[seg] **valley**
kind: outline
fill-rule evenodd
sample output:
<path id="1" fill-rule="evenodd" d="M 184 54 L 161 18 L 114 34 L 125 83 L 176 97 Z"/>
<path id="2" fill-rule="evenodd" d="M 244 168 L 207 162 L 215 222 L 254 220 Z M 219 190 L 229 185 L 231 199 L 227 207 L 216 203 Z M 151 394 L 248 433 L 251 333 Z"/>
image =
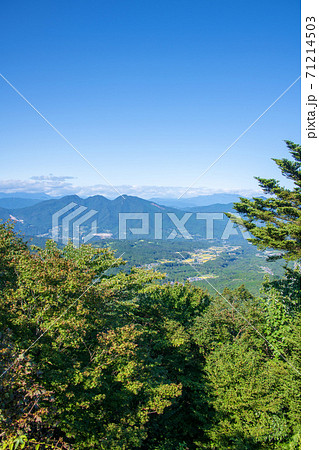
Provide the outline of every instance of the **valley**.
<path id="1" fill-rule="evenodd" d="M 165 282 L 193 283 L 212 293 L 216 290 L 223 291 L 225 287 L 235 288 L 245 283 L 246 287 L 254 294 L 258 294 L 263 280 L 266 275 L 273 279 L 281 276 L 284 272 L 284 264 L 282 260 L 268 261 L 268 254 L 264 252 L 259 252 L 251 245 L 232 245 L 211 241 L 200 240 L 191 242 L 183 241 L 148 241 L 144 240 L 130 241 L 123 241 L 107 240 L 103 245 L 115 250 L 117 256 L 123 255 L 122 257 L 127 263 L 123 270 L 129 271 L 134 266 L 158 271 L 165 274 Z"/>

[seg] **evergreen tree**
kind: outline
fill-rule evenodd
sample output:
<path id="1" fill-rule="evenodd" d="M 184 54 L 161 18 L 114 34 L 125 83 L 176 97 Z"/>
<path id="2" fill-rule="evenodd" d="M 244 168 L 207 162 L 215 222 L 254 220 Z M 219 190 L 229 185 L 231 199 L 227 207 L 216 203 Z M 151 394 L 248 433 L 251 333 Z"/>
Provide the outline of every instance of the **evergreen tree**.
<path id="1" fill-rule="evenodd" d="M 256 177 L 264 193 L 271 197 L 265 198 L 254 198 L 251 200 L 242 197 L 240 202 L 234 204 L 235 210 L 245 217 L 243 220 L 231 214 L 227 214 L 237 225 L 243 225 L 254 236 L 250 241 L 262 249 L 269 248 L 279 250 L 284 258 L 290 260 L 296 260 L 300 259 L 301 246 L 301 146 L 289 141 L 285 141 L 292 156 L 293 160 L 284 159 L 273 159 L 285 177 L 293 182 L 293 188 L 289 189 L 281 186 L 279 180 Z"/>

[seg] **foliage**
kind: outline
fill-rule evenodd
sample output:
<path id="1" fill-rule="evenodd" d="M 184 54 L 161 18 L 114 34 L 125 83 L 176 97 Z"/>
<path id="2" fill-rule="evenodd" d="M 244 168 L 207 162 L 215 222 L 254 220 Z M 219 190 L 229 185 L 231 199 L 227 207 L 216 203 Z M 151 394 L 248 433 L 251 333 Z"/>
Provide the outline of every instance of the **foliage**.
<path id="1" fill-rule="evenodd" d="M 205 448 L 241 448 L 245 449 L 260 448 L 299 448 L 300 440 L 300 378 L 298 372 L 300 368 L 300 352 L 298 328 L 290 321 L 290 328 L 279 328 L 276 336 L 271 335 L 274 327 L 272 321 L 275 314 L 275 308 L 268 304 L 268 317 L 264 316 L 266 299 L 253 299 L 243 287 L 234 291 L 224 290 L 222 299 L 218 295 L 204 313 L 196 319 L 194 327 L 194 338 L 205 356 L 205 369 L 207 376 L 207 397 L 214 410 L 211 421 L 206 431 L 210 444 Z M 273 298 L 278 300 L 274 304 L 280 304 L 280 297 L 273 292 Z M 280 346 L 280 340 L 287 344 Z M 281 326 L 282 322 L 275 325 Z"/>
<path id="2" fill-rule="evenodd" d="M 282 279 L 266 279 L 259 296 L 254 297 L 244 286 L 213 295 L 189 283 L 163 283 L 164 274 L 135 267 L 120 271 L 123 261 L 108 248 L 96 248 L 86 245 L 76 249 L 70 243 L 61 250 L 53 241 L 47 241 L 45 248 L 28 248 L 9 224 L 0 224 L 0 392 L 0 433 L 2 449 L 40 449 L 49 448 L 72 449 L 148 449 L 152 450 L 233 449 L 300 449 L 300 269 L 288 267 Z M 299 241 L 293 231 L 298 224 L 298 187 L 294 191 L 283 190 L 277 184 L 269 183 L 276 197 L 263 204 L 255 199 L 243 206 L 249 218 L 246 222 L 257 238 L 252 241 L 262 247 L 279 248 L 279 236 L 286 236 L 281 248 L 291 260 L 299 255 Z M 284 173 L 293 178 L 298 186 L 299 165 L 285 160 L 277 160 Z M 253 227 L 253 217 L 266 224 L 258 226 L 258 233 Z M 298 158 L 299 147 L 289 143 L 294 156 Z M 271 225 L 279 232 L 271 235 L 275 242 L 269 242 Z M 228 260 L 220 257 L 222 267 L 227 268 Z M 276 221 L 269 222 L 272 213 L 276 213 Z"/>
<path id="3" fill-rule="evenodd" d="M 44 249 L 20 248 L 20 240 L 6 223 L 0 227 L 1 238 L 12 254 L 8 266 L 14 268 L 15 280 L 9 283 L 14 278 L 9 270 L 2 272 L 4 287 L 1 292 L 1 329 L 4 342 L 1 361 L 3 400 L 1 404 L 1 430 L 3 442 L 14 442 L 17 436 L 25 435 L 47 445 L 60 442 L 72 448 L 139 448 L 148 437 L 147 427 L 149 422 L 156 428 L 156 417 L 161 415 L 182 396 L 182 402 L 175 408 L 182 410 L 188 399 L 186 381 L 184 394 L 182 381 L 188 367 L 193 366 L 194 373 L 199 371 L 197 357 L 192 355 L 183 326 L 192 322 L 192 317 L 207 305 L 208 296 L 198 289 L 176 285 L 162 287 L 155 282 L 163 276 L 150 271 L 135 269 L 128 273 L 109 275 L 105 271 L 122 263 L 108 249 L 96 249 L 86 245 L 77 250 L 70 245 L 61 250 L 50 240 Z M 184 360 L 181 350 L 184 346 L 190 361 L 183 372 L 180 366 Z M 160 313 L 161 321 L 157 320 Z"/>
<path id="4" fill-rule="evenodd" d="M 272 179 L 267 179 L 256 177 L 260 186 L 265 194 L 270 195 L 268 198 L 254 198 L 251 200 L 245 198 L 241 198 L 241 202 L 233 204 L 235 209 L 244 216 L 244 220 L 231 214 L 227 214 L 236 224 L 243 225 L 254 236 L 250 241 L 262 249 L 269 248 L 279 250 L 285 259 L 300 260 L 301 241 L 301 146 L 290 141 L 286 141 L 287 146 L 294 160 L 282 159 L 273 159 L 283 174 L 287 179 L 293 182 L 294 187 L 290 189 L 281 186 L 278 180 Z"/>

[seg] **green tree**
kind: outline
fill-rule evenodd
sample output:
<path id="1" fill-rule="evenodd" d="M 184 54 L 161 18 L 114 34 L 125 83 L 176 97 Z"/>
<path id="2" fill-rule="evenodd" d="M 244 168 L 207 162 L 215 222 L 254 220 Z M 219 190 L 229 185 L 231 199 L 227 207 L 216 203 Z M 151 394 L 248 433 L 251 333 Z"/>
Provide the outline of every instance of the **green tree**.
<path id="1" fill-rule="evenodd" d="M 0 293 L 0 328 L 1 332 L 0 373 L 1 377 L 0 432 L 3 445 L 27 438 L 29 448 L 35 448 L 39 443 L 64 448 L 80 449 L 93 448 L 118 449 L 148 448 L 190 448 L 194 439 L 200 439 L 203 434 L 198 416 L 203 400 L 201 396 L 201 357 L 189 334 L 194 318 L 203 311 L 210 301 L 208 295 L 200 289 L 179 284 L 163 286 L 157 283 L 163 278 L 162 274 L 134 268 L 128 273 L 109 270 L 122 264 L 110 250 L 94 248 L 86 245 L 76 249 L 70 244 L 60 250 L 53 241 L 48 241 L 44 249 L 28 249 L 13 231 L 11 225 L 0 225 L 0 237 L 6 257 L 0 274 L 3 288 Z"/>
<path id="2" fill-rule="evenodd" d="M 286 265 L 284 277 L 270 281 L 267 277 L 262 288 L 260 298 L 256 299 L 257 309 L 261 315 L 255 324 L 266 339 L 268 356 L 279 369 L 281 373 L 282 387 L 277 386 L 273 391 L 273 400 L 280 398 L 280 408 L 276 413 L 276 422 L 281 423 L 280 429 L 285 431 L 276 435 L 278 440 L 272 438 L 268 441 L 276 448 L 300 448 L 300 325 L 301 291 L 300 284 L 301 222 L 301 147 L 290 141 L 286 141 L 287 146 L 294 160 L 280 159 L 274 159 L 284 176 L 293 182 L 293 189 L 284 188 L 274 179 L 257 178 L 265 194 L 271 195 L 266 199 L 256 198 L 249 200 L 241 197 L 241 202 L 235 204 L 235 209 L 243 215 L 244 219 L 229 215 L 236 224 L 243 225 L 253 236 L 251 242 L 262 249 L 269 248 L 279 250 L 283 259 L 295 261 L 294 269 Z M 222 432 L 220 436 L 223 440 L 226 435 Z"/>
<path id="3" fill-rule="evenodd" d="M 241 198 L 239 203 L 234 204 L 235 210 L 243 216 L 243 220 L 230 214 L 227 215 L 236 223 L 245 227 L 253 236 L 251 242 L 262 249 L 269 248 L 279 250 L 285 259 L 296 260 L 300 259 L 301 245 L 301 146 L 290 141 L 286 141 L 287 146 L 293 159 L 289 160 L 285 158 L 281 159 L 273 159 L 285 177 L 293 182 L 293 188 L 289 189 L 281 186 L 278 180 L 256 177 L 263 192 L 270 196 L 267 198 L 254 198 L 251 200 L 245 198 Z"/>
<path id="4" fill-rule="evenodd" d="M 266 309 L 260 299 L 253 297 L 242 287 L 232 291 L 225 289 L 222 297 L 216 296 L 202 314 L 195 319 L 192 331 L 193 337 L 205 359 L 204 371 L 205 375 L 206 419 L 203 427 L 208 441 L 202 440 L 198 448 L 223 449 L 300 449 L 300 376 L 287 362 L 288 357 L 298 370 L 300 366 L 298 347 L 298 325 L 281 316 L 276 324 L 280 326 L 283 322 L 286 327 L 269 340 L 273 328 L 273 315 L 264 316 Z M 273 345 L 281 351 L 280 355 L 274 351 Z M 280 343 L 282 336 L 287 337 Z"/>
<path id="5" fill-rule="evenodd" d="M 121 273 L 111 275 L 105 270 L 123 264 L 107 249 L 97 249 L 86 245 L 77 250 L 69 244 L 60 251 L 54 242 L 48 241 L 45 249 L 28 249 L 12 231 L 11 225 L 0 225 L 0 242 L 8 249 L 7 258 L 3 263 L 0 320 L 2 343 L 0 367 L 1 375 L 0 434 L 4 442 L 24 434 L 38 442 L 55 443 L 61 442 L 74 448 L 139 448 L 146 437 L 145 425 L 153 415 L 160 414 L 181 394 L 182 385 L 168 373 L 161 370 L 159 362 L 155 364 L 146 337 L 148 330 L 143 328 L 134 318 L 139 292 L 163 276 L 153 272 L 134 269 L 129 274 Z"/>

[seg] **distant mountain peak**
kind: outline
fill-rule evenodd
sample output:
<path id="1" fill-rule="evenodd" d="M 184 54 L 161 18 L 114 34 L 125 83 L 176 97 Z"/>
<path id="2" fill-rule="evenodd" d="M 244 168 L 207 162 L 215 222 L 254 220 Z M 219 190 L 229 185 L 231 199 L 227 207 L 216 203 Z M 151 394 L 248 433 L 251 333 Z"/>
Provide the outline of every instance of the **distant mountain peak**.
<path id="1" fill-rule="evenodd" d="M 59 200 L 66 199 L 72 201 L 77 201 L 82 200 L 82 198 L 75 194 L 71 194 L 60 198 Z"/>
<path id="2" fill-rule="evenodd" d="M 106 197 L 100 194 L 98 194 L 91 196 L 87 197 L 87 201 L 89 199 L 101 199 L 110 201 L 112 200 L 110 200 Z"/>

